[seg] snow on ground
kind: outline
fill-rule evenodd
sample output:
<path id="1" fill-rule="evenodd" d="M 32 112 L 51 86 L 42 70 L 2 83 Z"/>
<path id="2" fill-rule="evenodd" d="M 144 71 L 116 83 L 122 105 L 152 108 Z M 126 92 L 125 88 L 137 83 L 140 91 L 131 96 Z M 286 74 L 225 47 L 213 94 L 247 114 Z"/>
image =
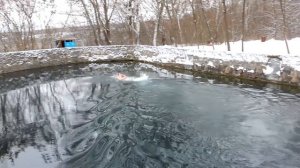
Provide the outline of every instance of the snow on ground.
<path id="1" fill-rule="evenodd" d="M 288 41 L 290 52 L 290 54 L 287 53 L 286 45 L 284 40 L 277 40 L 271 39 L 264 42 L 259 41 L 261 40 L 245 41 L 244 44 L 244 52 L 241 51 L 241 41 L 232 42 L 230 43 L 231 47 L 231 52 L 227 51 L 227 47 L 225 43 L 221 44 L 216 44 L 214 50 L 212 46 L 205 45 L 195 46 L 188 46 L 188 45 L 177 47 L 182 49 L 186 49 L 186 52 L 195 55 L 202 57 L 205 57 L 226 60 L 233 60 L 251 62 L 268 62 L 268 55 L 279 55 L 282 60 L 282 64 L 287 65 L 293 68 L 300 72 L 300 37 L 292 39 Z M 202 51 L 202 54 L 197 54 L 197 52 Z M 202 55 L 204 51 L 206 54 Z M 170 46 L 165 46 L 168 47 Z"/>
<path id="2" fill-rule="evenodd" d="M 72 58 L 76 58 L 93 62 L 101 60 L 120 59 L 125 59 L 128 52 L 133 52 L 137 60 L 150 62 L 171 63 L 176 63 L 186 65 L 198 64 L 198 60 L 197 57 L 204 58 L 199 60 L 207 60 L 207 65 L 211 67 L 215 67 L 216 60 L 220 62 L 227 61 L 253 62 L 260 63 L 266 66 L 263 73 L 270 74 L 275 70 L 268 67 L 269 55 L 277 55 L 282 59 L 280 66 L 288 66 L 300 72 L 300 37 L 289 40 L 291 54 L 287 54 L 286 49 L 285 42 L 271 39 L 265 42 L 257 41 L 249 41 L 245 42 L 245 52 L 241 52 L 241 42 L 232 42 L 231 45 L 232 51 L 226 51 L 226 44 L 216 45 L 214 51 L 211 46 L 187 46 L 176 47 L 172 46 L 157 46 L 159 47 L 151 46 L 105 46 L 81 47 L 69 49 L 54 49 L 40 50 L 21 52 L 0 53 L 0 57 L 14 56 L 18 59 L 13 62 L 5 59 L 0 59 L 0 63 L 11 68 L 12 65 L 18 66 L 25 63 L 31 66 L 31 64 L 29 57 L 36 57 L 42 62 L 51 61 L 52 57 L 49 56 L 57 55 L 59 57 L 62 55 L 68 55 Z M 252 70 L 248 70 L 243 67 L 238 67 L 237 70 L 247 70 L 248 72 L 252 72 Z"/>
<path id="3" fill-rule="evenodd" d="M 218 51 L 214 51 L 202 49 L 198 49 L 193 47 L 188 47 L 184 48 L 168 46 L 153 47 L 145 46 L 146 47 L 141 46 L 135 53 L 139 58 L 139 60 L 151 62 L 172 63 L 176 62 L 175 63 L 187 65 L 193 65 L 194 61 L 194 58 L 198 57 L 201 58 L 205 58 L 222 61 L 233 61 L 248 62 L 267 63 L 269 58 L 268 59 L 267 55 L 262 54 L 246 53 L 238 52 Z M 155 53 L 159 53 L 154 57 L 150 57 L 150 56 L 139 53 L 141 51 L 145 51 L 148 50 Z M 209 66 L 213 67 L 215 66 L 213 62 L 207 62 Z"/>
<path id="4" fill-rule="evenodd" d="M 284 40 L 277 40 L 271 39 L 264 42 L 259 41 L 261 40 L 245 41 L 244 44 L 244 51 L 248 53 L 264 54 L 271 55 L 284 55 L 288 54 Z M 290 40 L 288 40 L 288 42 L 290 50 L 290 54 L 292 55 L 296 55 L 300 56 L 300 37 L 298 37 Z M 231 50 L 231 51 L 236 52 L 241 52 L 241 41 L 237 41 L 235 42 L 230 42 Z M 214 47 L 215 47 L 215 51 L 227 51 L 227 46 L 224 42 L 223 44 L 216 44 Z M 204 45 L 200 45 L 199 48 L 201 50 L 206 50 L 210 51 L 214 50 L 212 46 Z M 198 46 L 182 46 L 179 48 L 189 48 L 198 49 Z"/>

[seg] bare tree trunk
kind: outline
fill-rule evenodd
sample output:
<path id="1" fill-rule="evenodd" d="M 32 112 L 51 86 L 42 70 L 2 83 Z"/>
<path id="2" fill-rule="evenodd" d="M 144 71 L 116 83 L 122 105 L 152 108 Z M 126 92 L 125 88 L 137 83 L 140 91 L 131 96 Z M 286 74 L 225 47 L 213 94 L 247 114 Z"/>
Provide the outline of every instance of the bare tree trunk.
<path id="1" fill-rule="evenodd" d="M 243 0 L 243 4 L 242 19 L 242 36 L 241 40 L 242 44 L 242 52 L 244 52 L 244 43 L 245 29 L 245 8 L 246 0 Z"/>
<path id="2" fill-rule="evenodd" d="M 194 30 L 193 37 L 193 41 L 197 43 L 198 49 L 199 47 L 199 42 L 197 37 L 198 33 L 197 23 L 197 19 L 198 19 L 195 11 L 195 7 L 194 0 L 189 0 L 189 3 L 191 7 L 192 11 L 193 20 Z"/>
<path id="3" fill-rule="evenodd" d="M 223 8 L 224 21 L 225 27 L 225 34 L 227 46 L 227 50 L 230 51 L 230 46 L 229 39 L 228 28 L 227 17 L 226 4 L 225 0 L 222 0 Z"/>
<path id="4" fill-rule="evenodd" d="M 167 12 L 168 15 L 171 22 L 171 29 L 174 31 L 175 39 L 172 35 L 171 39 L 175 44 L 176 47 L 178 43 L 182 43 L 183 39 L 182 30 L 180 21 L 179 12 L 179 8 L 176 0 L 171 0 L 173 1 L 166 1 L 171 3 L 171 9 L 170 9 L 168 4 L 165 5 Z M 176 26 L 176 30 L 175 28 Z"/>
<path id="5" fill-rule="evenodd" d="M 219 32 L 221 21 L 222 20 L 221 17 L 221 12 L 220 12 L 222 9 L 221 10 L 222 6 L 221 1 L 218 1 L 218 7 L 216 9 L 216 17 L 215 19 L 216 23 L 215 21 L 216 27 L 214 39 L 217 40 L 219 39 Z"/>
<path id="6" fill-rule="evenodd" d="M 156 8 L 158 10 L 156 14 L 155 27 L 153 37 L 153 46 L 156 46 L 157 44 L 157 38 L 160 25 L 161 20 L 164 7 L 165 1 L 166 0 L 159 0 L 161 1 L 156 1 L 157 4 L 155 5 L 157 5 Z"/>
<path id="7" fill-rule="evenodd" d="M 283 5 L 283 1 L 282 0 L 278 0 L 280 1 L 280 6 L 282 14 L 283 20 L 284 35 L 285 41 L 286 46 L 288 54 L 290 54 L 289 46 L 287 40 L 287 30 L 286 19 L 286 15 L 284 7 L 285 7 L 285 0 Z"/>
<path id="8" fill-rule="evenodd" d="M 135 41 L 137 45 L 140 45 L 140 16 L 139 14 L 140 10 L 139 12 L 140 8 L 139 10 L 140 6 L 140 1 L 135 1 L 134 9 L 135 21 L 135 27 L 134 32 L 135 30 L 135 36 L 136 34 L 135 39 L 137 41 Z"/>
<path id="9" fill-rule="evenodd" d="M 274 26 L 274 34 L 273 35 L 274 39 L 277 39 L 277 27 L 278 29 L 277 24 L 277 14 L 275 6 L 275 1 L 277 0 L 273 0 L 272 5 L 274 16 L 274 22 L 273 20 Z"/>
<path id="10" fill-rule="evenodd" d="M 132 36 L 134 36 L 133 33 L 134 33 L 133 26 L 134 28 L 133 23 L 134 23 L 133 18 L 133 4 L 134 0 L 129 0 L 128 5 L 128 7 L 130 11 L 129 18 L 128 17 L 129 24 L 128 22 L 129 26 L 129 32 L 128 30 L 129 35 L 129 39 L 131 44 L 134 45 L 135 43 L 134 37 Z"/>
<path id="11" fill-rule="evenodd" d="M 108 45 L 112 44 L 110 42 L 110 22 L 108 16 L 108 7 L 107 0 L 103 0 L 103 6 L 105 21 L 104 27 L 104 31 L 105 41 L 107 45 Z"/>
<path id="12" fill-rule="evenodd" d="M 180 37 L 179 42 L 180 43 L 184 42 L 182 40 L 183 38 L 181 25 L 179 15 L 177 12 L 176 17 L 177 22 L 179 37 Z M 173 9 L 174 11 L 174 6 Z"/>
<path id="13" fill-rule="evenodd" d="M 140 23 L 139 16 L 137 16 L 138 18 L 135 25 L 137 26 L 135 26 L 136 28 L 135 32 L 136 30 L 135 34 L 136 32 L 136 39 L 135 37 L 136 41 L 136 45 L 140 45 Z"/>
<path id="14" fill-rule="evenodd" d="M 152 41 L 153 46 L 156 46 L 157 44 L 157 39 L 158 31 L 159 27 L 158 29 L 159 26 L 158 21 L 155 21 L 155 25 L 153 37 L 153 43 Z"/>
<path id="15" fill-rule="evenodd" d="M 101 17 L 99 9 L 99 5 L 98 1 L 96 1 L 90 0 L 91 5 L 92 3 L 94 14 L 96 25 L 96 30 L 97 34 L 96 38 L 98 39 L 97 41 L 99 42 L 99 46 L 102 42 L 101 33 Z M 89 16 L 90 18 L 93 16 Z"/>
<path id="16" fill-rule="evenodd" d="M 209 37 L 212 44 L 213 50 L 215 49 L 214 46 L 214 40 L 212 36 L 211 30 L 208 22 L 207 16 L 206 16 L 202 0 L 200 0 L 201 6 L 201 10 L 205 21 L 204 21 L 209 34 Z"/>
<path id="17" fill-rule="evenodd" d="M 0 49 L 1 49 L 0 51 L 1 53 L 3 48 L 4 53 L 5 52 L 8 52 L 10 50 L 8 48 L 10 47 L 8 46 L 6 41 L 2 38 L 2 32 L 0 35 L 0 43 L 2 46 L 2 48 L 1 47 Z"/>
<path id="18" fill-rule="evenodd" d="M 165 6 L 168 17 L 171 23 L 171 27 L 169 31 L 170 31 L 170 39 L 172 43 L 172 45 L 178 46 L 177 45 L 177 39 L 174 38 L 177 38 L 173 36 L 176 36 L 174 32 L 175 32 L 174 27 L 173 28 L 174 23 L 173 16 L 172 18 L 171 12 L 168 5 L 166 4 Z"/>

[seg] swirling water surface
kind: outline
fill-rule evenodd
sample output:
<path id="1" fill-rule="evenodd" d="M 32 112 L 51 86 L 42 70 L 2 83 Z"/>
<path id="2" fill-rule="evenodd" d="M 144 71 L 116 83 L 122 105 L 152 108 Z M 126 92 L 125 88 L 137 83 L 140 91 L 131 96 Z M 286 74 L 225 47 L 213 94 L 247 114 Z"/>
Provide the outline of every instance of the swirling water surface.
<path id="1" fill-rule="evenodd" d="M 175 73 L 142 64 L 119 64 L 113 65 L 99 64 L 91 64 L 78 67 L 64 67 L 38 72 L 29 72 L 11 77 L 0 77 L 0 168 L 17 167 L 46 168 L 50 167 L 83 168 L 138 168 L 142 167 L 149 168 L 164 167 L 177 168 L 218 167 L 222 168 L 231 167 L 300 167 L 300 101 L 299 94 L 291 94 L 275 88 L 225 84 L 214 80 Z M 132 77 L 137 77 L 144 73 L 149 76 L 148 80 L 136 81 L 119 81 L 112 77 L 116 72 L 122 72 Z"/>

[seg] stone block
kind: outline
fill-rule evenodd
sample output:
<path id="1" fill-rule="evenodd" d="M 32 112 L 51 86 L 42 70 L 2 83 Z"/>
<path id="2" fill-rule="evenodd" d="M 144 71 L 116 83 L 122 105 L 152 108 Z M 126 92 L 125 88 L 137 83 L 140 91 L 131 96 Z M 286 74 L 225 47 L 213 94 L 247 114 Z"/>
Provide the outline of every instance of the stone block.
<path id="1" fill-rule="evenodd" d="M 227 66 L 224 71 L 225 74 L 232 74 L 233 72 L 233 68 L 231 66 Z"/>
<path id="2" fill-rule="evenodd" d="M 300 83 L 300 72 L 299 71 L 295 71 L 295 70 L 291 72 L 291 81 L 289 82 L 294 83 Z"/>
<path id="3" fill-rule="evenodd" d="M 282 71 L 280 77 L 280 81 L 284 82 L 288 82 L 291 81 L 291 77 L 289 72 L 285 71 Z"/>

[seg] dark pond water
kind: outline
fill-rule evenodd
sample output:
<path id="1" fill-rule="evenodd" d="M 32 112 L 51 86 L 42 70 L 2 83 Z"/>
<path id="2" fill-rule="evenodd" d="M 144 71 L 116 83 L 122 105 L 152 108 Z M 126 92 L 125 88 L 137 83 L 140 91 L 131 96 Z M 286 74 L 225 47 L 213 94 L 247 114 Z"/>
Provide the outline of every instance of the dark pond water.
<path id="1" fill-rule="evenodd" d="M 0 77 L 0 168 L 41 168 L 60 167 L 81 168 L 108 167 L 119 168 L 123 167 L 130 168 L 155 168 L 159 167 L 182 168 L 213 167 L 280 167 L 287 168 L 300 167 L 300 97 L 298 93 L 289 93 L 272 86 L 251 85 L 238 83 L 226 84 L 227 82 L 200 77 L 189 76 L 163 70 L 145 64 L 121 64 L 105 65 L 90 64 L 73 67 L 59 67 L 41 70 L 37 72 L 30 71 Z M 119 81 L 111 76 L 118 72 L 122 72 L 132 77 L 147 74 L 150 79 L 138 81 Z"/>

